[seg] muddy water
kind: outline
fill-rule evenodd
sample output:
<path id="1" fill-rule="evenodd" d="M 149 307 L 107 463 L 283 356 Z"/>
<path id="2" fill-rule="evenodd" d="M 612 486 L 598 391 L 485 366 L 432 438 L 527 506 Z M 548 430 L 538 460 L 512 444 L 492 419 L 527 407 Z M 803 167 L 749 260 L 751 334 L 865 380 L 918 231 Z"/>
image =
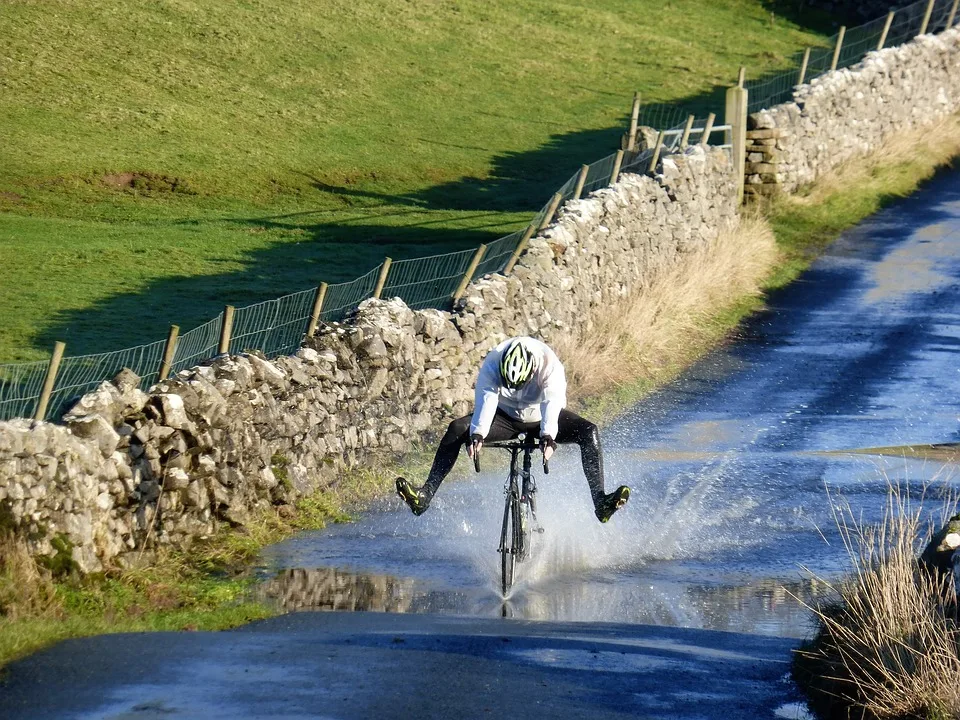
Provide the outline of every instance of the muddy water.
<path id="1" fill-rule="evenodd" d="M 593 519 L 577 453 L 567 447 L 553 461 L 551 475 L 538 481 L 543 533 L 531 561 L 519 567 L 519 583 L 506 600 L 499 595 L 497 542 L 502 506 L 503 469 L 472 475 L 464 459 L 425 515 L 417 519 L 390 498 L 354 523 L 300 536 L 263 552 L 261 595 L 289 609 L 337 609 L 509 616 L 532 619 L 637 622 L 799 637 L 810 634 L 811 618 L 803 603 L 822 597 L 848 564 L 832 516 L 843 503 L 867 521 L 881 518 L 890 482 L 919 496 L 925 487 L 929 513 L 936 513 L 943 502 L 930 497 L 957 484 L 949 454 L 929 452 L 920 445 L 957 441 L 960 334 L 960 172 L 939 177 L 925 191 L 883 212 L 838 241 L 798 283 L 770 298 L 769 309 L 746 327 L 736 341 L 706 358 L 677 382 L 631 410 L 604 433 L 608 486 L 625 483 L 633 489 L 631 503 L 604 527 Z"/>

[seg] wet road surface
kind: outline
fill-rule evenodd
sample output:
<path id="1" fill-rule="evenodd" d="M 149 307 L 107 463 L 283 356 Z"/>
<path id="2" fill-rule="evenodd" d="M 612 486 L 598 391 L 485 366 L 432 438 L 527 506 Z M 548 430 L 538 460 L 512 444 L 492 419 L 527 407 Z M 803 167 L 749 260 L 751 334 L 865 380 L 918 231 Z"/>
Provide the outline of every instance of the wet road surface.
<path id="1" fill-rule="evenodd" d="M 951 172 L 842 237 L 800 281 L 769 299 L 770 309 L 750 323 L 737 341 L 707 357 L 676 383 L 650 398 L 603 432 L 608 486 L 631 485 L 631 503 L 606 526 L 595 522 L 576 452 L 562 448 L 539 483 L 540 516 L 546 529 L 532 559 L 518 568 L 518 584 L 506 600 L 498 594 L 496 550 L 502 505 L 503 469 L 472 475 L 463 460 L 426 515 L 416 519 L 392 498 L 355 522 L 300 536 L 263 553 L 261 596 L 288 610 L 372 610 L 380 613 L 301 613 L 220 634 L 165 634 L 72 641 L 13 666 L 3 694 L 14 717 L 43 717 L 42 708 L 56 708 L 51 717 L 407 717 L 487 716 L 541 703 L 546 717 L 758 717 L 789 716 L 796 691 L 785 681 L 790 648 L 812 633 L 812 620 L 800 601 L 818 598 L 847 565 L 833 520 L 834 508 L 845 503 L 867 521 L 880 518 L 890 482 L 929 498 L 955 484 L 952 467 L 939 460 L 852 451 L 957 441 L 960 328 L 960 172 Z M 43 689 L 61 685 L 71 659 L 97 658 L 75 672 L 84 689 L 62 698 Z"/>

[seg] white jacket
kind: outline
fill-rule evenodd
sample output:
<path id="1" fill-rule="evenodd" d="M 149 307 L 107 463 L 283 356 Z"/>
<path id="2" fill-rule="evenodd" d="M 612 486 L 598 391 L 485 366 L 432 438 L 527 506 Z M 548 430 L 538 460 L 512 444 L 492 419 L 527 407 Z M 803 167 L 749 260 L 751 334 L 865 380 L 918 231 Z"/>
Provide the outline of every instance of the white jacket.
<path id="1" fill-rule="evenodd" d="M 510 338 L 497 346 L 487 354 L 480 369 L 475 389 L 475 407 L 469 432 L 486 438 L 498 407 L 511 417 L 526 423 L 540 422 L 540 434 L 557 438 L 559 412 L 566 406 L 566 382 L 564 368 L 556 354 L 544 342 L 530 338 L 535 361 L 535 370 L 530 380 L 518 389 L 510 389 L 502 384 L 499 368 L 501 356 L 514 338 Z"/>

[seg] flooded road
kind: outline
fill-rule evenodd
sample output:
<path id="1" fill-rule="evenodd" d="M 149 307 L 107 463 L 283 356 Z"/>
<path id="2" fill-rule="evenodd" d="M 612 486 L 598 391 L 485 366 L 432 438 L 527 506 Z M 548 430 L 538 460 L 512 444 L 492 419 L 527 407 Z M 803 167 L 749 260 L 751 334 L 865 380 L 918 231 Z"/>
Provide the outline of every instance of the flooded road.
<path id="1" fill-rule="evenodd" d="M 800 603 L 826 591 L 822 579 L 835 579 L 846 566 L 846 556 L 836 530 L 832 507 L 846 502 L 867 521 L 880 518 L 890 482 L 932 496 L 956 483 L 953 468 L 940 460 L 845 451 L 957 441 L 960 332 L 960 174 L 954 171 L 843 236 L 797 283 L 770 298 L 769 310 L 749 323 L 734 342 L 704 359 L 680 380 L 645 401 L 603 431 L 608 487 L 627 483 L 634 490 L 630 504 L 607 525 L 595 523 L 576 449 L 564 448 L 551 463 L 552 474 L 539 480 L 540 515 L 546 530 L 532 560 L 518 568 L 519 583 L 504 602 L 498 591 L 498 542 L 505 468 L 494 469 L 490 450 L 483 475 L 472 474 L 464 457 L 425 515 L 417 518 L 390 498 L 354 523 L 302 535 L 263 553 L 261 595 L 287 609 L 337 609 L 652 624 L 796 637 L 809 636 L 812 620 Z"/>

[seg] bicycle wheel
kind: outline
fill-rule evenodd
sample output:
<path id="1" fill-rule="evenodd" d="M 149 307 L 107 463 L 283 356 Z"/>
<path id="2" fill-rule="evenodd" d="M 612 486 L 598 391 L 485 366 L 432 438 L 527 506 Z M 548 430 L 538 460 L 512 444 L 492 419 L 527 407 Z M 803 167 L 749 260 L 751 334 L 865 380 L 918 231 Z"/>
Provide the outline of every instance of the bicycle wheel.
<path id="1" fill-rule="evenodd" d="M 502 579 L 501 587 L 504 595 L 508 593 L 513 584 L 515 565 L 521 546 L 519 520 L 519 500 L 515 492 L 509 492 L 505 504 L 500 544 Z"/>

